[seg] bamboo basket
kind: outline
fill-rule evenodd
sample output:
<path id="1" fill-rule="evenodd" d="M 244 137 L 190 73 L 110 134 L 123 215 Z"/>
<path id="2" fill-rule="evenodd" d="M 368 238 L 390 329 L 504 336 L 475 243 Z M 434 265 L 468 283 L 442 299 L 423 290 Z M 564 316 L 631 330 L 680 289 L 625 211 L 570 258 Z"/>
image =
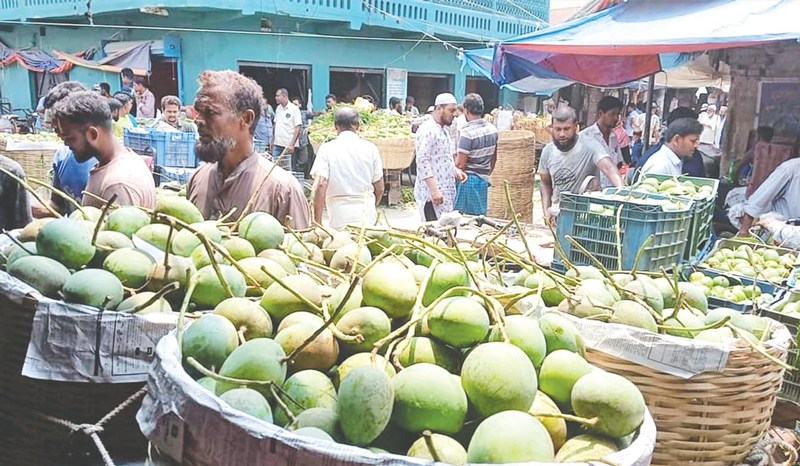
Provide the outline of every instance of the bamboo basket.
<path id="1" fill-rule="evenodd" d="M 488 196 L 488 216 L 494 218 L 510 219 L 511 215 L 505 195 L 504 188 L 504 181 L 508 181 L 513 207 L 516 212 L 522 214 L 522 221 L 528 223 L 532 222 L 533 216 L 533 202 L 534 180 L 536 168 L 535 151 L 535 138 L 534 133 L 527 131 L 500 131 L 499 135 L 496 166 L 491 178 L 492 182 Z"/>
<path id="2" fill-rule="evenodd" d="M 730 466 L 740 464 L 769 428 L 784 371 L 741 341 L 731 351 L 724 371 L 703 373 L 684 379 L 597 350 L 587 349 L 587 361 L 603 369 L 626 377 L 640 389 L 656 422 L 657 428 L 657 440 L 652 465 L 659 466 L 686 464 L 702 466 Z M 785 355 L 784 349 L 767 344 L 768 353 L 782 359 Z"/>
<path id="3" fill-rule="evenodd" d="M 395 138 L 393 139 L 366 139 L 376 145 L 379 151 L 381 157 L 384 170 L 402 170 L 408 168 L 414 160 L 415 150 L 414 138 L 405 138 L 403 139 Z M 318 153 L 322 143 L 311 141 L 315 153 Z"/>
<path id="4" fill-rule="evenodd" d="M 54 151 L 50 150 L 6 151 L 6 140 L 0 140 L 0 154 L 1 154 L 15 161 L 21 165 L 24 171 L 27 176 L 42 181 L 49 181 L 49 174 L 52 167 Z"/>
<path id="5" fill-rule="evenodd" d="M 21 375 L 31 334 L 33 318 L 37 302 L 35 295 L 12 296 L 4 290 L 0 290 L 0 385 L 0 456 L 2 464 L 49 466 L 64 465 L 66 457 L 83 457 L 88 454 L 97 454 L 96 447 L 88 436 L 81 434 L 70 435 L 70 430 L 37 416 L 43 414 L 78 424 L 95 423 L 144 386 L 144 382 L 119 384 L 67 382 L 32 379 Z M 123 455 L 145 456 L 147 441 L 141 434 L 134 416 L 137 403 L 133 404 L 104 425 L 100 438 L 112 456 Z"/>

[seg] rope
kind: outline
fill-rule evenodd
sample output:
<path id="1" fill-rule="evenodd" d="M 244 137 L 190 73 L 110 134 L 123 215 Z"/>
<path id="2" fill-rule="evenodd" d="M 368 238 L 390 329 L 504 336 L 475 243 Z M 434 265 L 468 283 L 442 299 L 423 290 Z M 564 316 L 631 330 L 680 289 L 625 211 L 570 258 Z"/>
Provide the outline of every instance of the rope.
<path id="1" fill-rule="evenodd" d="M 145 386 L 132 395 L 98 421 L 96 424 L 77 424 L 70 421 L 43 414 L 38 414 L 38 416 L 53 423 L 67 428 L 74 433 L 80 432 L 88 436 L 92 439 L 102 458 L 106 466 L 115 466 L 114 462 L 101 440 L 99 435 L 104 432 L 103 425 L 132 404 L 145 394 L 147 390 Z"/>

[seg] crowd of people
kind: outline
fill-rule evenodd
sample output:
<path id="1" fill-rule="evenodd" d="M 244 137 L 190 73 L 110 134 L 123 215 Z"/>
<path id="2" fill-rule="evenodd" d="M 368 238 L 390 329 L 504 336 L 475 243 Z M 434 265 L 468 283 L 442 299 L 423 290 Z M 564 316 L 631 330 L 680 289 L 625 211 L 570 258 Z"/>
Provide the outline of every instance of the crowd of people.
<path id="1" fill-rule="evenodd" d="M 194 121 L 186 119 L 178 96 L 163 96 L 158 109 L 146 81 L 126 69 L 121 74 L 122 90 L 112 95 L 104 82 L 91 89 L 76 81 L 57 84 L 40 102 L 44 125 L 50 126 L 66 143 L 53 157 L 53 186 L 86 206 L 100 206 L 113 197 L 118 205 L 134 205 L 151 208 L 155 205 L 155 187 L 150 169 L 141 157 L 124 147 L 120 137 L 125 128 L 137 127 L 136 117 L 154 119 L 153 129 L 197 133 L 196 155 L 203 163 L 188 180 L 187 196 L 208 219 L 239 215 L 255 192 L 255 209 L 269 212 L 293 228 L 306 228 L 314 221 L 321 223 L 326 207 L 331 227 L 375 222 L 384 190 L 382 161 L 376 146 L 358 136 L 360 123 L 358 109 L 338 103 L 335 95 L 326 96 L 327 111 L 333 111 L 337 138 L 322 145 L 313 160 L 296 156 L 305 143 L 303 129 L 316 114 L 301 110 L 301 101 L 280 88 L 275 95 L 277 105 L 274 112 L 264 99 L 262 89 L 255 81 L 231 70 L 202 72 L 193 111 Z M 667 115 L 663 132 L 657 110 L 650 114 L 654 137 L 650 149 L 644 152 L 641 133 L 646 113 L 636 106 L 608 95 L 599 101 L 596 122 L 579 133 L 575 111 L 568 106 L 552 110 L 551 142 L 543 148 L 538 168 L 544 220 L 555 225 L 563 192 L 582 192 L 634 183 L 637 176 L 650 174 L 709 177 L 704 158 L 718 150 L 724 128 L 725 110 L 718 114 L 714 105 L 703 105 L 699 114 L 689 107 L 676 107 Z M 424 115 L 419 112 L 412 97 L 390 100 L 387 112 L 408 117 L 414 128 L 416 171 L 414 194 L 422 221 L 433 221 L 452 211 L 475 215 L 487 215 L 490 180 L 497 161 L 498 130 L 483 118 L 485 107 L 480 94 L 468 94 L 461 103 L 451 93 L 442 93 Z M 789 241 L 797 229 L 783 220 L 800 217 L 796 200 L 800 192 L 800 161 L 793 159 L 779 165 L 755 192 L 730 209 L 739 219 L 741 232 L 747 232 L 755 219 L 762 218 L 761 224 Z M 18 228 L 34 217 L 49 215 L 52 209 L 68 215 L 72 204 L 53 193 L 48 207 L 29 201 L 26 193 L 10 177 L 2 176 L 3 196 L 3 228 Z M 317 185 L 312 211 L 300 184 L 291 173 L 302 163 Z M 756 156 L 750 150 L 736 169 L 737 179 L 746 175 Z M 7 172 L 24 177 L 20 166 L 4 156 L 0 164 Z M 266 142 L 275 162 L 256 153 L 254 141 Z M 772 132 L 760 127 L 759 142 L 770 143 Z"/>

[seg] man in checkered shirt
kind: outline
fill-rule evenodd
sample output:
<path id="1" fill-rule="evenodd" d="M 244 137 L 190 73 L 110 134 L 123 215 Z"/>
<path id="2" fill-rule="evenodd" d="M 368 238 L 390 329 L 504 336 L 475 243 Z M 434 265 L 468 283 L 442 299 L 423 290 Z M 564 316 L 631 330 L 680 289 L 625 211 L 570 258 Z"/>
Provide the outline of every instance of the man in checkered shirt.
<path id="1" fill-rule="evenodd" d="M 491 184 L 491 174 L 495 167 L 497 156 L 498 131 L 494 126 L 483 119 L 484 109 L 484 102 L 480 95 L 473 93 L 465 97 L 463 105 L 467 123 L 461 127 L 456 158 L 456 167 L 467 174 L 466 182 L 458 183 L 455 204 L 455 209 L 463 213 L 475 215 L 486 215 L 488 208 L 488 188 Z"/>

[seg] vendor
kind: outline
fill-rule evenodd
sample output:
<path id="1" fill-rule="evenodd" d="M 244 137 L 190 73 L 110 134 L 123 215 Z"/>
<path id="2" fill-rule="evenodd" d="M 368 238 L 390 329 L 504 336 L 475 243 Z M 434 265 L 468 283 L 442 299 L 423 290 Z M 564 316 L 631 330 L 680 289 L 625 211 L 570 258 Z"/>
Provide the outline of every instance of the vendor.
<path id="1" fill-rule="evenodd" d="M 658 151 L 650 157 L 641 169 L 642 174 L 653 174 L 675 176 L 680 176 L 684 174 L 684 161 L 692 159 L 699 145 L 700 135 L 703 131 L 703 127 L 697 120 L 690 118 L 684 118 L 673 121 L 669 126 L 666 133 L 665 142 Z"/>
<path id="2" fill-rule="evenodd" d="M 192 133 L 197 133 L 197 128 L 195 124 L 180 117 L 181 102 L 179 98 L 173 95 L 166 95 L 161 100 L 161 107 L 162 115 L 157 124 L 156 129 Z"/>
<path id="3" fill-rule="evenodd" d="M 53 187 L 63 192 L 79 202 L 88 181 L 91 169 L 98 161 L 92 157 L 84 163 L 78 162 L 72 150 L 66 145 L 56 150 L 53 160 Z M 60 136 L 58 126 L 53 121 L 53 107 L 74 92 L 89 91 L 84 85 L 75 81 L 67 81 L 52 88 L 45 97 L 44 103 L 46 123 L 54 126 L 56 133 Z M 50 200 L 51 206 L 63 214 L 69 214 L 74 210 L 74 206 L 59 195 L 53 193 Z M 49 216 L 51 212 L 37 202 L 33 202 L 33 215 L 38 218 Z"/>
<path id="4" fill-rule="evenodd" d="M 538 170 L 541 180 L 540 188 L 545 221 L 554 226 L 559 210 L 562 192 L 582 193 L 587 189 L 600 187 L 598 177 L 600 172 L 604 173 L 613 186 L 619 187 L 623 185 L 620 173 L 607 152 L 596 140 L 582 133 L 578 134 L 575 110 L 570 107 L 563 107 L 554 112 L 551 132 L 553 139 L 543 150 Z"/>
<path id="5" fill-rule="evenodd" d="M 601 99 L 598 104 L 598 111 L 596 123 L 583 130 L 581 134 L 593 139 L 599 143 L 604 149 L 611 159 L 612 163 L 619 169 L 624 161 L 620 142 L 614 130 L 618 123 L 623 104 L 620 100 L 612 96 L 606 96 Z M 610 180 L 601 173 L 600 176 L 600 188 L 603 189 L 612 186 Z"/>
<path id="6" fill-rule="evenodd" d="M 268 212 L 284 224 L 296 229 L 302 229 L 310 226 L 310 210 L 301 186 L 294 176 L 255 152 L 253 146 L 253 139 L 256 123 L 262 114 L 263 94 L 261 87 L 253 80 L 233 71 L 208 71 L 202 73 L 199 78 L 200 87 L 195 103 L 199 136 L 196 151 L 198 158 L 206 163 L 198 168 L 189 180 L 186 197 L 198 207 L 206 219 L 218 219 L 236 209 L 230 218 L 234 220 L 240 217 L 251 196 L 255 196 L 252 211 Z"/>
<path id="7" fill-rule="evenodd" d="M 777 216 L 773 215 L 768 215 L 761 218 L 758 223 L 770 232 L 776 244 L 788 249 L 800 249 L 800 225 L 782 220 Z"/>
<path id="8" fill-rule="evenodd" d="M 755 218 L 759 218 L 769 213 L 777 214 L 785 218 L 791 219 L 800 217 L 800 158 L 795 158 L 786 161 L 777 167 L 772 173 L 744 203 L 741 207 L 743 214 L 739 234 L 743 236 L 748 234 Z"/>
<path id="9" fill-rule="evenodd" d="M 130 205 L 155 208 L 155 188 L 152 174 L 141 157 L 127 150 L 119 139 L 113 135 L 111 113 L 107 100 L 97 93 L 83 91 L 71 93 L 54 107 L 55 119 L 59 133 L 74 154 L 76 160 L 81 163 L 90 163 L 91 158 L 96 158 L 98 162 L 90 171 L 82 204 L 86 206 L 103 207 L 104 203 L 101 199 L 108 200 L 116 194 L 116 204 L 123 206 Z"/>
<path id="10" fill-rule="evenodd" d="M 684 160 L 682 170 L 685 175 L 696 177 L 707 177 L 703 163 L 702 154 L 696 149 L 691 158 Z M 697 114 L 690 107 L 677 107 L 667 115 L 666 123 L 668 128 L 675 121 L 684 118 L 688 118 L 697 119 Z M 652 155 L 660 151 L 665 143 L 665 138 L 661 138 L 658 144 L 649 148 L 636 162 L 636 166 L 640 168 L 644 166 Z"/>

